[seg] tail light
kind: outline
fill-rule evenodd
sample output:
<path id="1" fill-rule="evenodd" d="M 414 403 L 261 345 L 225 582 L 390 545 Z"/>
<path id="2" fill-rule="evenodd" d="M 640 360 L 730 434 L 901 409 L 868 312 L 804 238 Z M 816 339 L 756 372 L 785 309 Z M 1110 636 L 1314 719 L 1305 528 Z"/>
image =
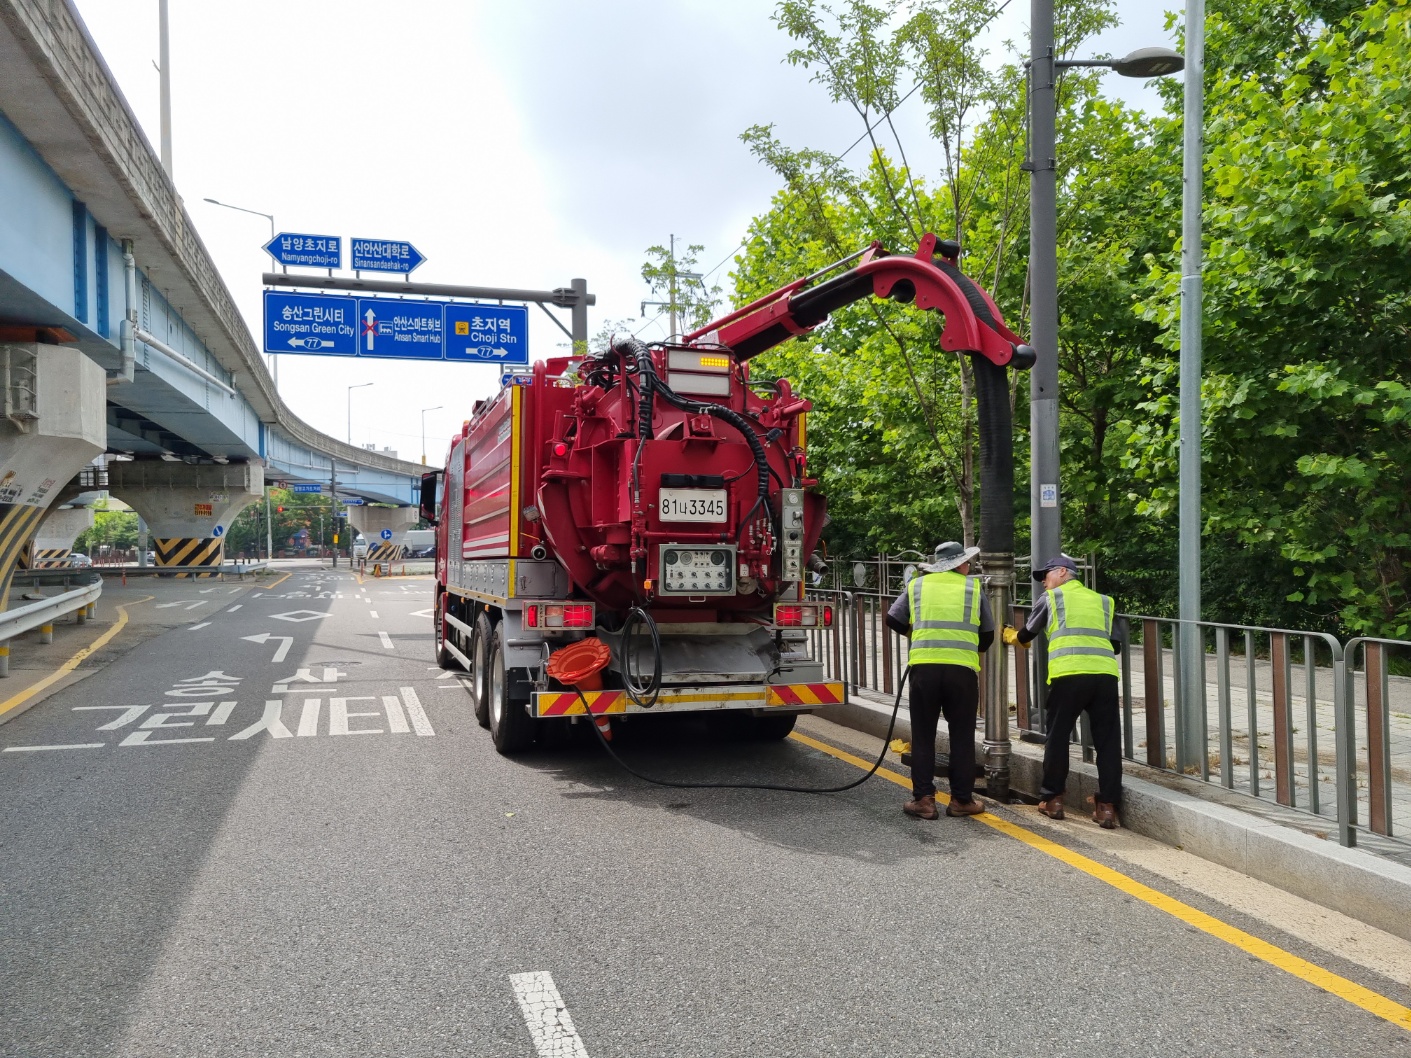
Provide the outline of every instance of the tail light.
<path id="1" fill-rule="evenodd" d="M 774 610 L 774 624 L 778 627 L 811 628 L 830 628 L 833 623 L 834 609 L 832 605 L 813 603 L 776 603 Z"/>
<path id="2" fill-rule="evenodd" d="M 579 602 L 539 602 L 526 604 L 522 612 L 524 628 L 529 628 L 549 630 L 564 629 L 592 629 L 595 625 L 595 604 Z"/>

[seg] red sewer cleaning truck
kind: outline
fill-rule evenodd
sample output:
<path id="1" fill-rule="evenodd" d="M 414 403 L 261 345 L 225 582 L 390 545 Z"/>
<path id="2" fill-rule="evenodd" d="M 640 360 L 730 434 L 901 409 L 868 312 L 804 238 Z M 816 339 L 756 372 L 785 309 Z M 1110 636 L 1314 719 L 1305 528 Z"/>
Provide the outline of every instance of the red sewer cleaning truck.
<path id="1" fill-rule="evenodd" d="M 513 753 L 590 711 L 599 725 L 638 713 L 732 711 L 761 738 L 783 738 L 801 712 L 845 701 L 845 685 L 825 678 L 821 663 L 808 654 L 809 631 L 831 625 L 832 606 L 807 600 L 804 581 L 825 521 L 825 503 L 807 473 L 805 416 L 812 406 L 784 380 L 753 382 L 749 359 L 822 323 L 837 308 L 871 295 L 943 313 L 942 348 L 986 357 L 997 365 L 1029 366 L 1033 354 L 1006 328 L 990 297 L 959 272 L 957 246 L 927 235 L 913 256 L 890 255 L 877 243 L 812 276 L 804 277 L 677 340 L 648 346 L 632 338 L 616 340 L 604 351 L 537 362 L 529 375 L 508 377 L 497 396 L 479 403 L 450 447 L 446 467 L 422 479 L 422 515 L 436 524 L 435 632 L 438 663 L 465 670 L 477 718 L 502 753 Z M 551 654 L 592 636 L 606 646 L 607 667 L 575 690 L 550 677 Z"/>

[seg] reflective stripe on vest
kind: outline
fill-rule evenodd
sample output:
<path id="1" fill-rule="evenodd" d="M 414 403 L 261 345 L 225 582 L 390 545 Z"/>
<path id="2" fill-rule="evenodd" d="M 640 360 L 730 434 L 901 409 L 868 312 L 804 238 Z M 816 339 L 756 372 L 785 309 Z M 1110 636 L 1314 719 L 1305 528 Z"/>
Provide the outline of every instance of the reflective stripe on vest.
<path id="1" fill-rule="evenodd" d="M 939 664 L 958 665 L 979 671 L 980 586 L 978 578 L 947 571 L 923 575 L 914 579 L 908 589 L 911 630 L 909 664 Z"/>
<path id="2" fill-rule="evenodd" d="M 1069 675 L 1090 674 L 1119 675 L 1118 663 L 1111 643 L 1113 624 L 1113 602 L 1111 598 L 1093 591 L 1076 581 L 1068 581 L 1058 588 L 1047 591 L 1049 617 L 1047 629 L 1048 647 L 1048 680 Z"/>

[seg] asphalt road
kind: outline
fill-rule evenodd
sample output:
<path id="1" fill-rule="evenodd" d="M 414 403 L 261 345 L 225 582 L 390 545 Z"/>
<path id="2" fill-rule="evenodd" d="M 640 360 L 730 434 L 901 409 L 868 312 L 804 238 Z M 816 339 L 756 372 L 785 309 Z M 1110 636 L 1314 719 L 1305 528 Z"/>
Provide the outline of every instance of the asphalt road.
<path id="1" fill-rule="evenodd" d="M 1172 1055 L 1411 1055 L 1411 1033 L 978 819 L 917 822 L 899 813 L 903 792 L 883 778 L 834 797 L 652 787 L 623 774 L 591 740 L 506 760 L 474 720 L 458 680 L 433 668 L 428 580 L 376 581 L 307 568 L 270 587 L 252 586 L 151 638 L 0 728 L 0 1054 L 32 1056 L 619 1056 Z M 856 767 L 795 739 L 768 745 L 735 743 L 698 724 L 637 722 L 620 748 L 640 768 L 668 777 L 834 784 L 858 776 Z M 1411 1005 L 1409 981 L 1372 954 L 1358 962 L 1158 873 L 1110 842 L 1140 842 L 1122 831 L 1086 845 L 1082 823 L 1040 827 L 1031 808 L 1002 816 L 1401 1005 Z M 202 584 L 161 582 L 147 606 L 204 598 Z M 865 750 L 867 739 L 813 722 L 813 736 Z"/>

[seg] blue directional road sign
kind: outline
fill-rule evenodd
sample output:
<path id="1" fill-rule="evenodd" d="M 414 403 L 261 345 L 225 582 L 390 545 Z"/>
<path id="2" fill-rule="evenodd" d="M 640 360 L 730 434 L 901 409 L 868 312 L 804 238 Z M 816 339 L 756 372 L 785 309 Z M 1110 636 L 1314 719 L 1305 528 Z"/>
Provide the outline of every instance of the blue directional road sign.
<path id="1" fill-rule="evenodd" d="M 527 327 L 528 309 L 522 305 L 447 304 L 445 311 L 446 344 L 446 360 L 456 361 L 489 362 L 512 365 L 525 365 L 529 364 Z"/>
<path id="2" fill-rule="evenodd" d="M 394 535 L 392 529 L 384 529 L 380 531 L 380 538 L 384 540 L 384 541 L 391 540 Z"/>
<path id="3" fill-rule="evenodd" d="M 322 490 L 322 485 L 318 483 L 295 483 L 292 488 L 293 493 L 320 493 Z"/>
<path id="4" fill-rule="evenodd" d="M 264 294 L 264 348 L 268 353 L 292 353 L 337 356 L 356 356 L 359 331 L 357 321 L 357 299 L 349 297 L 279 292 L 267 290 Z"/>
<path id="5" fill-rule="evenodd" d="M 263 247 L 281 265 L 324 268 L 341 268 L 341 237 L 295 233 L 280 233 Z"/>
<path id="6" fill-rule="evenodd" d="M 492 305 L 294 293 L 266 290 L 265 294 L 264 351 L 269 353 L 419 360 L 445 360 L 463 363 L 494 363 L 503 366 L 528 366 L 528 311 L 524 305 Z"/>
<path id="7" fill-rule="evenodd" d="M 366 357 L 434 360 L 443 358 L 443 313 L 446 303 L 376 299 L 358 299 L 358 310 L 361 323 L 358 355 Z"/>
<path id="8" fill-rule="evenodd" d="M 400 273 L 409 273 L 426 260 L 409 242 L 401 241 L 352 238 L 351 243 L 351 268 L 356 271 L 366 271 Z"/>

